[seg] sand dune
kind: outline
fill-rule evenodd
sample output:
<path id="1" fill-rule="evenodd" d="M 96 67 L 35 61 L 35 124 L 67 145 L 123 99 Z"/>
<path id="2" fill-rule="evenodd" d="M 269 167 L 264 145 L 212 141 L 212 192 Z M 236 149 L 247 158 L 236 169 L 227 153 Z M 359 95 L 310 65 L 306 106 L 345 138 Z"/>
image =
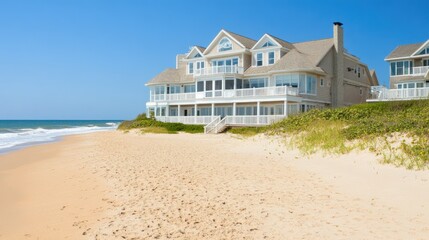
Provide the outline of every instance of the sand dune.
<path id="1" fill-rule="evenodd" d="M 178 134 L 174 135 L 161 135 L 113 132 L 105 132 L 68 137 L 62 142 L 28 148 L 24 150 L 0 156 L 0 209 L 2 213 L 0 217 L 0 239 L 165 239 L 169 238 L 190 239 L 426 239 L 429 234 L 429 195 L 429 173 L 408 171 L 378 164 L 370 153 L 354 153 L 344 156 L 302 156 L 296 151 L 288 149 L 277 141 L 262 137 L 243 140 L 227 135 Z"/>

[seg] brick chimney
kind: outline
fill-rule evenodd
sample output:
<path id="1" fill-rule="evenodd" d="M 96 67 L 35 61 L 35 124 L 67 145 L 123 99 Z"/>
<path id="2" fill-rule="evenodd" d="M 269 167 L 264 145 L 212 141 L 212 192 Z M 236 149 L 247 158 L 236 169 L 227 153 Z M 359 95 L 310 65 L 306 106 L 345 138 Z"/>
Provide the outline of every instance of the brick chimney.
<path id="1" fill-rule="evenodd" d="M 337 107 L 344 106 L 344 53 L 343 36 L 343 32 L 342 23 L 338 22 L 334 22 L 333 31 L 334 46 L 335 50 L 334 57 L 334 77 L 332 87 L 332 106 Z"/>

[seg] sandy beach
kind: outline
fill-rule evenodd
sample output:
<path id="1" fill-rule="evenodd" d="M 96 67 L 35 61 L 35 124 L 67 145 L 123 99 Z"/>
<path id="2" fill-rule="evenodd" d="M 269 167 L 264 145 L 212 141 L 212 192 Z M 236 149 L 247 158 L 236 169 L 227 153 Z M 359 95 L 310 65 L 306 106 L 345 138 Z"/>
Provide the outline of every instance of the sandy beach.
<path id="1" fill-rule="evenodd" d="M 278 140 L 262 136 L 246 139 L 242 139 L 226 134 L 215 135 L 191 134 L 140 134 L 135 132 L 125 133 L 113 131 L 70 136 L 59 142 L 30 147 L 0 156 L 0 239 L 165 239 L 169 238 L 188 239 L 429 239 L 429 171 L 412 171 L 379 164 L 376 156 L 368 152 L 355 152 L 341 156 L 325 156 L 321 154 L 306 156 L 288 148 Z"/>

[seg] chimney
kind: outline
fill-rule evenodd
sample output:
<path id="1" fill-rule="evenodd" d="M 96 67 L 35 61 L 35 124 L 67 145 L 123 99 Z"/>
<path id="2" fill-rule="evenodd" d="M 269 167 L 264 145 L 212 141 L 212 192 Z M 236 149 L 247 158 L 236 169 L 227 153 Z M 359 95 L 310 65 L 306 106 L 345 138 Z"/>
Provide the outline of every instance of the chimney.
<path id="1" fill-rule="evenodd" d="M 344 56 L 343 33 L 342 22 L 334 22 L 333 31 L 334 46 L 335 50 L 334 57 L 334 77 L 332 87 L 333 87 L 332 92 L 332 107 L 339 107 L 344 105 Z"/>

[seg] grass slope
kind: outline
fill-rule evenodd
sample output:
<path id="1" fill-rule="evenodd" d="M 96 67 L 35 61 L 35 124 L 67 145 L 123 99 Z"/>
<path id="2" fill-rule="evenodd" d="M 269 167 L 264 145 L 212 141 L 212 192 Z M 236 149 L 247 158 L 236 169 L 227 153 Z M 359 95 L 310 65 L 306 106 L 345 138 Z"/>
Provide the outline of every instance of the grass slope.
<path id="1" fill-rule="evenodd" d="M 383 162 L 406 167 L 412 169 L 429 169 L 429 100 L 421 100 L 417 101 L 385 102 L 356 105 L 333 109 L 316 109 L 303 114 L 292 116 L 279 122 L 263 128 L 230 129 L 231 132 L 249 136 L 262 132 L 275 135 L 285 135 L 289 137 L 289 143 L 306 153 L 310 154 L 320 150 L 332 153 L 346 153 L 354 149 L 368 149 L 383 156 Z"/>
<path id="2" fill-rule="evenodd" d="M 139 114 L 134 120 L 128 121 L 124 121 L 119 125 L 118 129 L 126 131 L 132 129 L 141 129 L 145 133 L 163 133 L 174 134 L 179 132 L 194 133 L 204 133 L 204 126 L 200 125 L 188 125 L 180 123 L 167 123 L 158 121 L 153 118 L 147 118 L 145 114 Z"/>

